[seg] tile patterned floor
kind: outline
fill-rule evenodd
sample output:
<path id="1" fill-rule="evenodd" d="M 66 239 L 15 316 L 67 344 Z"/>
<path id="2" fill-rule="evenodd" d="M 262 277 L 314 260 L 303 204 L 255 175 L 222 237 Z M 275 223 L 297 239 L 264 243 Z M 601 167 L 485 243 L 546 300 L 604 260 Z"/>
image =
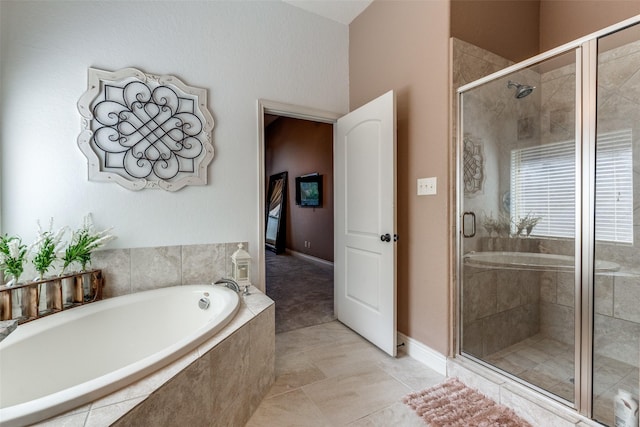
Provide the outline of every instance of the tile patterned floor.
<path id="1" fill-rule="evenodd" d="M 574 388 L 574 347 L 538 334 L 493 354 L 487 357 L 486 361 L 493 364 L 499 368 L 568 400 L 573 402 Z M 639 372 L 638 368 L 605 356 L 595 355 L 594 362 L 594 418 L 600 422 L 609 425 L 614 425 L 614 398 L 619 388 L 626 390 L 638 397 L 639 387 Z"/>
<path id="2" fill-rule="evenodd" d="M 276 334 L 276 381 L 269 393 L 248 423 L 246 427 L 283 427 L 348 426 L 352 427 L 383 426 L 424 427 L 422 420 L 410 409 L 401 402 L 402 397 L 410 392 L 424 389 L 445 380 L 443 376 L 405 355 L 393 359 L 337 321 Z"/>
<path id="3" fill-rule="evenodd" d="M 573 401 L 574 353 L 573 347 L 549 338 L 541 334 L 538 334 L 486 357 L 486 361 L 493 364 L 499 368 L 570 401 Z"/>

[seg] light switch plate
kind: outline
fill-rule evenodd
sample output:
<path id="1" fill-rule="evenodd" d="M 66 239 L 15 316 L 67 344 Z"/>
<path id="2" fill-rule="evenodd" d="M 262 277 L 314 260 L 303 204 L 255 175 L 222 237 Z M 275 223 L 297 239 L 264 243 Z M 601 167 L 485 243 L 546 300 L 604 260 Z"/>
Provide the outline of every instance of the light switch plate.
<path id="1" fill-rule="evenodd" d="M 430 177 L 428 178 L 421 178 L 417 180 L 417 195 L 421 196 L 422 195 L 437 195 L 437 177 Z"/>

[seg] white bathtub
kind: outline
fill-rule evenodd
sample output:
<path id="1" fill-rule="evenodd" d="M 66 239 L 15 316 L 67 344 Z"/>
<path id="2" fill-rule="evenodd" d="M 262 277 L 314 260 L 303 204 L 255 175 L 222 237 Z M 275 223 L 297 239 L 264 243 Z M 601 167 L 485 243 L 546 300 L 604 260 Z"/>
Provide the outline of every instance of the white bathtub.
<path id="1" fill-rule="evenodd" d="M 525 270 L 574 271 L 574 256 L 565 255 L 521 252 L 471 252 L 464 255 L 464 259 L 465 265 L 483 268 L 507 268 Z M 620 266 L 616 263 L 602 260 L 596 260 L 595 268 L 597 272 L 611 272 L 619 270 Z"/>
<path id="2" fill-rule="evenodd" d="M 42 420 L 90 402 L 136 381 L 192 350 L 225 326 L 234 316 L 240 306 L 238 294 L 226 288 L 209 285 L 186 285 L 147 291 L 100 301 L 49 316 L 20 326 L 0 344 L 0 425 L 7 427 L 29 424 Z M 209 298 L 210 306 L 205 311 L 197 304 L 201 298 Z"/>

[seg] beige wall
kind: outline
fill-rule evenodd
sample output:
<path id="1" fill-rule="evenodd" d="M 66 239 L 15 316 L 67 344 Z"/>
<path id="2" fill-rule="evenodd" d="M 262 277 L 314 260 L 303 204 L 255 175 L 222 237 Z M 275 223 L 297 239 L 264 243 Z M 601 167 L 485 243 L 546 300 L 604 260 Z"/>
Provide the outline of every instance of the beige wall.
<path id="1" fill-rule="evenodd" d="M 451 36 L 468 42 L 515 62 L 526 59 L 636 15 L 640 14 L 640 1 L 631 0 L 451 0 Z"/>
<path id="2" fill-rule="evenodd" d="M 537 19 L 534 1 L 482 2 L 503 4 L 504 9 L 492 15 L 487 8 L 459 16 L 461 6 L 474 8 L 478 2 L 439 0 L 420 2 L 376 0 L 349 26 L 350 45 L 349 50 L 350 109 L 354 109 L 392 88 L 396 91 L 398 110 L 398 231 L 400 238 L 398 245 L 398 330 L 444 354 L 449 352 L 449 254 L 454 234 L 447 231 L 453 224 L 448 220 L 448 202 L 454 183 L 449 182 L 449 160 L 454 148 L 448 142 L 449 69 L 448 39 L 456 24 L 473 33 L 472 23 L 477 27 L 479 22 L 488 22 L 476 30 L 476 36 L 486 36 L 496 47 L 484 47 L 493 52 L 504 50 L 501 55 L 519 60 L 535 55 L 531 50 L 534 43 L 527 34 L 526 42 L 516 37 L 518 29 L 529 28 L 531 23 L 537 22 L 540 28 L 539 51 L 544 51 L 640 13 L 640 1 L 563 1 L 541 0 Z M 421 197 L 415 195 L 417 177 L 438 176 L 438 195 Z M 518 58 L 505 50 L 521 43 L 526 44 L 528 53 Z M 526 22 L 518 21 L 516 16 L 531 16 Z M 513 22 L 520 22 L 520 28 L 509 27 Z M 451 5 L 451 32 L 448 24 Z M 508 24 L 499 24 L 501 20 L 510 20 Z"/>
<path id="3" fill-rule="evenodd" d="M 631 17 L 640 14 L 640 1 L 634 0 L 585 0 L 575 1 L 541 0 L 540 9 L 540 51 L 543 52 L 551 49 Z"/>
<path id="4" fill-rule="evenodd" d="M 265 156 L 266 184 L 270 175 L 286 171 L 288 172 L 288 192 L 286 222 L 286 248 L 329 261 L 333 260 L 333 125 L 285 117 L 281 117 L 266 128 L 265 135 Z M 322 208 L 303 208 L 295 204 L 295 177 L 316 172 L 323 176 L 323 195 Z M 305 247 L 305 241 L 310 243 L 310 247 Z"/>
<path id="5" fill-rule="evenodd" d="M 449 324 L 448 319 L 449 247 L 452 241 L 448 231 L 449 157 L 447 104 L 449 91 L 448 68 L 449 19 L 449 2 L 445 0 L 421 2 L 393 2 L 376 0 L 349 26 L 350 108 L 354 109 L 391 89 L 396 90 L 398 129 L 398 161 L 397 166 L 398 208 L 398 327 L 399 331 L 443 353 L 448 353 Z M 416 196 L 416 178 L 437 176 L 438 192 L 436 196 Z"/>
<path id="6" fill-rule="evenodd" d="M 451 0 L 451 36 L 468 42 L 515 62 L 534 56 L 539 53 L 540 0 Z"/>

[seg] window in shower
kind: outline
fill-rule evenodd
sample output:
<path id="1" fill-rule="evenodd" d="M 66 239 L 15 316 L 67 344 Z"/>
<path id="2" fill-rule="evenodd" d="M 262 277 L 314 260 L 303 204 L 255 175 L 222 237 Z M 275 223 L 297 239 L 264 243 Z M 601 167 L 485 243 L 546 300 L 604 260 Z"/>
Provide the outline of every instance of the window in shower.
<path id="1" fill-rule="evenodd" d="M 573 237 L 575 228 L 575 141 L 566 141 L 511 150 L 511 217 L 516 219 L 528 216 L 541 217 L 540 221 L 534 228 L 531 235 L 545 237 Z M 596 155 L 596 166 L 599 172 L 596 183 L 597 240 L 633 244 L 632 137 L 631 128 L 619 131 L 599 134 Z"/>

